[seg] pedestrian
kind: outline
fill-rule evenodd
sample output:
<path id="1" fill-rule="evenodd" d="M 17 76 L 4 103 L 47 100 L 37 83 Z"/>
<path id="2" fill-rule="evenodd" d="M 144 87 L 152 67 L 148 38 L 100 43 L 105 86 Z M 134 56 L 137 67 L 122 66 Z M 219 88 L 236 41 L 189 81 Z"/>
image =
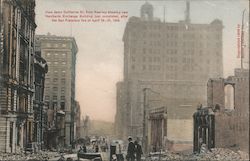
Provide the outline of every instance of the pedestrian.
<path id="1" fill-rule="evenodd" d="M 87 149 L 85 144 L 83 144 L 82 149 L 84 153 L 87 153 Z"/>
<path id="2" fill-rule="evenodd" d="M 115 153 L 114 155 L 113 153 L 111 161 L 117 161 L 117 157 Z"/>
<path id="3" fill-rule="evenodd" d="M 99 151 L 99 147 L 97 143 L 95 146 L 95 152 L 98 153 Z"/>
<path id="4" fill-rule="evenodd" d="M 127 161 L 135 161 L 135 146 L 132 140 L 132 137 L 128 137 L 129 144 L 128 145 L 127 152 L 127 156 L 126 157 Z"/>
<path id="5" fill-rule="evenodd" d="M 141 155 L 143 154 L 141 145 L 137 142 L 139 141 L 135 141 L 134 145 L 135 143 L 135 151 L 136 157 L 136 161 L 141 161 Z"/>

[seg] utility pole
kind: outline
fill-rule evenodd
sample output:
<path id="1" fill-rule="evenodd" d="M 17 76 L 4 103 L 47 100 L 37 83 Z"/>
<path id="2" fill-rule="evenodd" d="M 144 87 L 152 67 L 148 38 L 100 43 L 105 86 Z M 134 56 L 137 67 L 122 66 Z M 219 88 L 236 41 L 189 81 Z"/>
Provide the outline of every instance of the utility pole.
<path id="1" fill-rule="evenodd" d="M 164 12 L 163 15 L 164 13 L 163 17 L 163 21 L 165 24 L 165 4 L 164 6 L 163 10 L 164 8 Z"/>
<path id="2" fill-rule="evenodd" d="M 3 23 L 3 10 L 2 12 L 3 8 L 3 0 L 0 0 L 0 85 L 1 85 L 1 79 L 3 79 L 2 76 L 3 71 L 2 72 L 1 70 L 3 70 L 3 62 L 2 63 L 3 59 L 3 54 L 4 50 L 3 49 L 4 35 L 3 26 L 4 28 Z"/>
<path id="3" fill-rule="evenodd" d="M 147 102 L 147 89 L 149 88 L 144 88 L 143 91 L 143 140 L 142 145 L 144 150 L 144 154 L 146 154 L 147 150 L 147 142 L 146 127 L 146 118 Z"/>
<path id="4" fill-rule="evenodd" d="M 244 9 L 242 16 L 242 22 L 241 37 L 241 69 L 243 69 L 243 65 L 244 51 L 244 16 L 246 9 Z"/>

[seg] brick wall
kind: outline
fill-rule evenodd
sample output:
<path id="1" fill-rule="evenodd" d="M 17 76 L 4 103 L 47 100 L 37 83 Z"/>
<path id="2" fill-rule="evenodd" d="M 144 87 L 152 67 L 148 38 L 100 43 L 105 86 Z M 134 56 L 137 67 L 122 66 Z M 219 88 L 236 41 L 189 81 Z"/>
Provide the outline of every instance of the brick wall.
<path id="1" fill-rule="evenodd" d="M 217 113 L 215 116 L 215 147 L 221 147 L 234 148 L 242 150 L 248 152 L 249 146 L 249 122 L 245 120 L 249 120 L 249 117 L 246 115 L 237 114 L 236 112 L 232 112 L 228 113 L 222 112 L 224 113 Z"/>
<path id="2" fill-rule="evenodd" d="M 247 69 L 235 69 L 235 76 L 231 76 L 226 79 L 221 78 L 217 79 L 209 80 L 208 85 L 208 105 L 213 107 L 217 104 L 221 105 L 220 106 L 220 111 L 215 112 L 215 146 L 218 147 L 236 148 L 248 152 L 249 150 L 249 74 Z M 230 109 L 224 108 L 225 98 L 225 94 L 224 87 L 228 84 L 233 84 L 235 91 L 234 101 L 234 105 L 235 109 Z"/>
<path id="3" fill-rule="evenodd" d="M 212 107 L 216 105 L 217 104 L 221 107 L 219 108 L 224 108 L 224 96 L 225 98 L 224 89 L 224 79 L 220 78 L 218 79 L 211 79 L 208 81 L 207 88 L 207 102 L 208 106 Z"/>

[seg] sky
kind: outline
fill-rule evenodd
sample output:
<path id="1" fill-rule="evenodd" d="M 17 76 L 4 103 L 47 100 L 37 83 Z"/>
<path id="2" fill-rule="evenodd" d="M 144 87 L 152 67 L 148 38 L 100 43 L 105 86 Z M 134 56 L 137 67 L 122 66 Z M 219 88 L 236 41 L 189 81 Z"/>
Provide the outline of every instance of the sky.
<path id="1" fill-rule="evenodd" d="M 116 111 L 116 83 L 123 80 L 123 43 L 122 38 L 126 24 L 129 18 L 123 19 L 119 22 L 57 22 L 53 22 L 45 16 L 46 11 L 61 11 L 65 10 L 78 11 L 96 11 L 128 11 L 128 17 L 140 15 L 140 8 L 146 1 L 122 0 L 36 0 L 36 23 L 37 25 L 36 34 L 45 34 L 50 33 L 59 36 L 71 36 L 75 37 L 78 48 L 76 67 L 76 100 L 80 102 L 82 112 L 82 116 L 89 115 L 91 119 L 109 121 L 113 122 Z M 209 23 L 217 18 L 222 20 L 224 25 L 223 34 L 223 53 L 224 75 L 225 77 L 233 74 L 233 69 L 240 66 L 240 61 L 237 57 L 237 25 L 241 23 L 243 10 L 246 9 L 246 16 L 249 14 L 248 0 L 190 0 L 190 13 L 191 23 Z M 155 0 L 149 1 L 154 7 L 154 16 L 163 20 L 164 7 L 165 5 L 165 18 L 166 22 L 177 22 L 184 19 L 186 1 L 180 0 L 170 0 L 160 1 Z M 247 16 L 244 22 L 245 26 L 248 27 L 249 18 Z M 249 61 L 245 59 L 245 64 Z"/>

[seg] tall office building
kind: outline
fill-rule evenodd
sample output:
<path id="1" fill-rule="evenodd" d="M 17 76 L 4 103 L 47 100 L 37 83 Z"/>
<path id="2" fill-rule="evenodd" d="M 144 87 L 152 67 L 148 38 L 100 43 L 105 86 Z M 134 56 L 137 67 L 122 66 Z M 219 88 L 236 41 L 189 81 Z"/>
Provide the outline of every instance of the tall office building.
<path id="1" fill-rule="evenodd" d="M 48 130 L 47 134 L 48 142 L 48 146 L 51 147 L 70 145 L 72 143 L 74 134 L 71 132 L 74 131 L 74 118 L 72 118 L 72 114 L 75 110 L 75 77 L 76 55 L 78 51 L 77 45 L 75 40 L 73 37 L 69 37 L 57 36 L 48 34 L 46 35 L 36 35 L 36 41 L 37 45 L 41 47 L 41 55 L 46 59 L 49 69 L 45 79 L 45 101 L 48 106 Z"/>
<path id="2" fill-rule="evenodd" d="M 223 73 L 222 50 L 222 30 L 223 28 L 222 21 L 217 19 L 208 24 L 199 24 L 191 23 L 190 14 L 190 5 L 188 1 L 185 19 L 176 23 L 162 21 L 154 17 L 154 10 L 152 5 L 147 2 L 141 7 L 141 17 L 130 17 L 125 29 L 123 38 L 124 46 L 124 81 L 117 84 L 117 99 L 116 128 L 117 132 L 124 131 L 118 135 L 124 139 L 129 135 L 136 137 L 142 137 L 143 125 L 142 127 L 143 115 L 143 89 L 147 87 L 146 94 L 146 111 L 151 108 L 166 106 L 168 110 L 168 132 L 166 136 L 169 140 L 180 141 L 187 141 L 191 143 L 192 139 L 192 115 L 199 103 L 206 104 L 206 86 L 208 78 L 218 77 L 222 77 Z M 181 131 L 186 127 L 186 132 Z"/>

